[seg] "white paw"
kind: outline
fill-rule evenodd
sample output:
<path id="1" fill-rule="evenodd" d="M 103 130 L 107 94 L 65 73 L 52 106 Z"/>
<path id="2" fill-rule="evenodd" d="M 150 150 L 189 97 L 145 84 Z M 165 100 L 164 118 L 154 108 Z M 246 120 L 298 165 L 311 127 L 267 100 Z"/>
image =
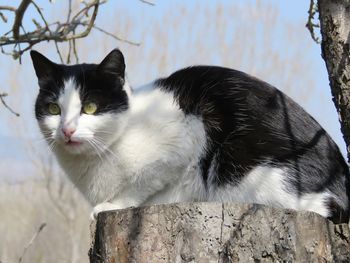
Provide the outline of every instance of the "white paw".
<path id="1" fill-rule="evenodd" d="M 90 220 L 94 221 L 97 220 L 97 216 L 99 212 L 102 212 L 100 211 L 95 210 L 95 206 L 90 214 Z"/>
<path id="2" fill-rule="evenodd" d="M 91 220 L 96 220 L 99 213 L 105 211 L 117 210 L 126 208 L 137 207 L 135 206 L 134 206 L 129 203 L 124 202 L 112 203 L 108 202 L 104 202 L 99 204 L 94 207 L 91 214 L 90 215 Z"/>
<path id="3" fill-rule="evenodd" d="M 95 206 L 92 211 L 90 215 L 91 220 L 96 220 L 98 215 L 100 212 L 113 210 L 120 209 L 117 205 L 110 203 L 109 203 L 105 202 L 107 203 L 102 203 Z"/>

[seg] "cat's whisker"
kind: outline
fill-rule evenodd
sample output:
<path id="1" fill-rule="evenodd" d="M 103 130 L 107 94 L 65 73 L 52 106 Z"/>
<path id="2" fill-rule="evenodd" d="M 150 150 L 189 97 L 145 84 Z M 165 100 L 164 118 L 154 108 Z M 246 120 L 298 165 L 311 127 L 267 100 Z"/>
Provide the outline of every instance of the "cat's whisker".
<path id="1" fill-rule="evenodd" d="M 107 148 L 109 147 L 104 146 L 103 143 L 100 142 L 95 138 L 92 140 L 95 146 L 99 148 L 100 151 L 103 156 L 108 162 L 111 166 L 112 165 L 117 161 L 118 163 L 118 158 L 113 154 L 114 153 Z"/>
<path id="2" fill-rule="evenodd" d="M 103 156 L 109 159 L 109 161 L 111 161 L 111 157 L 113 156 L 108 156 L 107 154 L 108 150 L 105 146 L 101 145 L 103 144 L 97 140 L 95 139 L 97 138 L 93 138 L 92 142 L 93 142 L 96 147 L 98 147 L 98 148 Z"/>
<path id="3" fill-rule="evenodd" d="M 113 165 L 113 161 L 115 160 L 114 156 L 111 156 L 107 154 L 110 151 L 107 151 L 106 147 L 101 146 L 101 145 L 102 144 L 97 141 L 93 139 L 89 142 L 92 143 L 100 152 L 99 154 L 103 157 L 108 161 L 110 165 Z M 103 162 L 102 158 L 101 161 Z"/>
<path id="4" fill-rule="evenodd" d="M 50 131 L 42 131 L 42 134 L 45 136 L 51 136 L 52 134 L 52 132 Z"/>
<path id="5" fill-rule="evenodd" d="M 98 130 L 95 132 L 97 133 L 110 134 L 111 135 L 115 134 L 115 132 L 111 132 Z"/>
<path id="6" fill-rule="evenodd" d="M 48 140 L 48 138 L 35 138 L 31 139 L 34 140 L 34 141 L 39 143 L 43 142 L 47 142 Z"/>
<path id="7" fill-rule="evenodd" d="M 102 139 L 97 136 L 95 136 L 94 139 L 95 140 L 103 147 L 105 151 L 106 151 L 113 157 L 117 160 L 119 160 L 119 159 L 107 146 L 103 141 Z"/>
<path id="8" fill-rule="evenodd" d="M 101 162 L 103 162 L 103 158 L 102 157 L 99 149 L 92 140 L 87 140 L 87 141 L 95 151 Z"/>
<path id="9" fill-rule="evenodd" d="M 44 139 L 50 139 L 50 138 L 54 139 L 54 136 L 52 132 L 42 132 Z"/>
<path id="10" fill-rule="evenodd" d="M 51 140 L 53 141 L 48 141 L 48 145 L 49 149 L 53 152 L 57 144 L 55 140 Z"/>
<path id="11" fill-rule="evenodd" d="M 95 135 L 100 133 L 101 134 L 114 135 L 115 133 L 116 132 L 112 132 L 97 130 L 95 131 L 94 132 L 94 136 L 97 136 Z M 91 132 L 87 132 L 85 133 L 81 131 L 80 130 L 79 135 L 84 136 L 91 136 L 92 134 Z"/>

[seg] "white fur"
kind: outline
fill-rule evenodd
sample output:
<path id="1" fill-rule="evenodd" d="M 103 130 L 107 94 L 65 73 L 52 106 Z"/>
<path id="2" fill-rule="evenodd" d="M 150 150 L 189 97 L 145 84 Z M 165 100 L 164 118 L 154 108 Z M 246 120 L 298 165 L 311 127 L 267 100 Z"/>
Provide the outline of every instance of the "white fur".
<path id="1" fill-rule="evenodd" d="M 313 193 L 305 194 L 300 198 L 299 202 L 299 206 L 295 208 L 295 209 L 315 212 L 325 217 L 331 216 L 326 206 L 326 201 L 332 197 L 335 199 L 339 199 L 335 197 L 335 196 L 328 192 L 325 192 L 321 193 Z"/>
<path id="2" fill-rule="evenodd" d="M 264 166 L 258 166 L 248 173 L 237 186 L 226 185 L 222 187 L 209 190 L 209 200 L 216 201 L 221 201 L 225 202 L 229 201 L 241 203 L 253 203 L 264 204 L 276 207 L 290 208 L 291 209 L 313 211 L 320 214 L 325 217 L 329 216 L 325 201 L 331 196 L 328 192 L 322 193 L 305 194 L 300 197 L 298 197 L 295 191 L 288 190 L 288 186 L 291 187 L 286 181 L 288 170 L 277 168 L 266 165 Z"/>
<path id="3" fill-rule="evenodd" d="M 74 80 L 74 79 L 71 78 L 66 81 L 65 80 L 64 87 L 65 87 L 58 101 L 58 103 L 61 109 L 61 126 L 65 128 L 71 128 L 75 129 L 77 128 L 81 110 L 82 106 L 79 93 L 79 89 L 76 88 L 76 84 Z"/>
<path id="4" fill-rule="evenodd" d="M 129 98 L 132 94 L 132 89 L 128 82 L 128 81 L 125 77 L 124 81 L 124 85 L 123 87 Z"/>

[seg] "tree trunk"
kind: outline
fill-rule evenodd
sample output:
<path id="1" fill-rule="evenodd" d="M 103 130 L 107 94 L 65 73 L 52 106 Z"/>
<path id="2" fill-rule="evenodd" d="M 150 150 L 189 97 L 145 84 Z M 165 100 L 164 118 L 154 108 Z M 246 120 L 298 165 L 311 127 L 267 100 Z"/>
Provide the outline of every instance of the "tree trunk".
<path id="1" fill-rule="evenodd" d="M 348 155 L 348 160 L 350 163 L 350 67 L 349 62 L 350 48 L 350 0 L 318 0 L 318 6 L 320 21 L 322 40 L 322 56 L 325 61 L 328 72 L 331 90 L 334 102 L 339 115 L 343 136 L 346 143 Z"/>
<path id="2" fill-rule="evenodd" d="M 324 218 L 314 213 L 272 208 L 261 205 L 246 205 L 211 203 L 192 203 L 190 204 L 176 204 L 127 209 L 100 213 L 97 221 L 94 242 L 90 251 L 90 259 L 91 263 L 104 262 L 108 263 L 145 262 L 247 262 L 350 262 L 350 237 L 348 224 L 336 225 Z"/>

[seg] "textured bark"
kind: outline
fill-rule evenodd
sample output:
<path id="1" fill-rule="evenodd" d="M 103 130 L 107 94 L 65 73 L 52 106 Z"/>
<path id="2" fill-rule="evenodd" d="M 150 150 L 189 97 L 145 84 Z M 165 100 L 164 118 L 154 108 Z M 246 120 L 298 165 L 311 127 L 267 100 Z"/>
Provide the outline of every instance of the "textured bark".
<path id="1" fill-rule="evenodd" d="M 348 161 L 350 161 L 350 69 L 349 58 L 350 36 L 350 0 L 318 0 L 318 6 L 320 18 L 322 41 L 322 56 L 325 61 L 328 72 L 331 90 L 334 102 L 339 115 L 343 136 L 347 146 L 348 157 Z"/>
<path id="2" fill-rule="evenodd" d="M 181 204 L 163 205 L 140 208 L 136 208 L 100 213 L 97 220 L 94 241 L 90 253 L 91 262 L 121 263 L 128 262 L 254 262 L 350 262 L 350 237 L 348 224 L 336 225 L 324 218 L 314 213 L 272 208 L 260 205 L 247 205 L 208 203 L 193 203 L 191 204 Z"/>

